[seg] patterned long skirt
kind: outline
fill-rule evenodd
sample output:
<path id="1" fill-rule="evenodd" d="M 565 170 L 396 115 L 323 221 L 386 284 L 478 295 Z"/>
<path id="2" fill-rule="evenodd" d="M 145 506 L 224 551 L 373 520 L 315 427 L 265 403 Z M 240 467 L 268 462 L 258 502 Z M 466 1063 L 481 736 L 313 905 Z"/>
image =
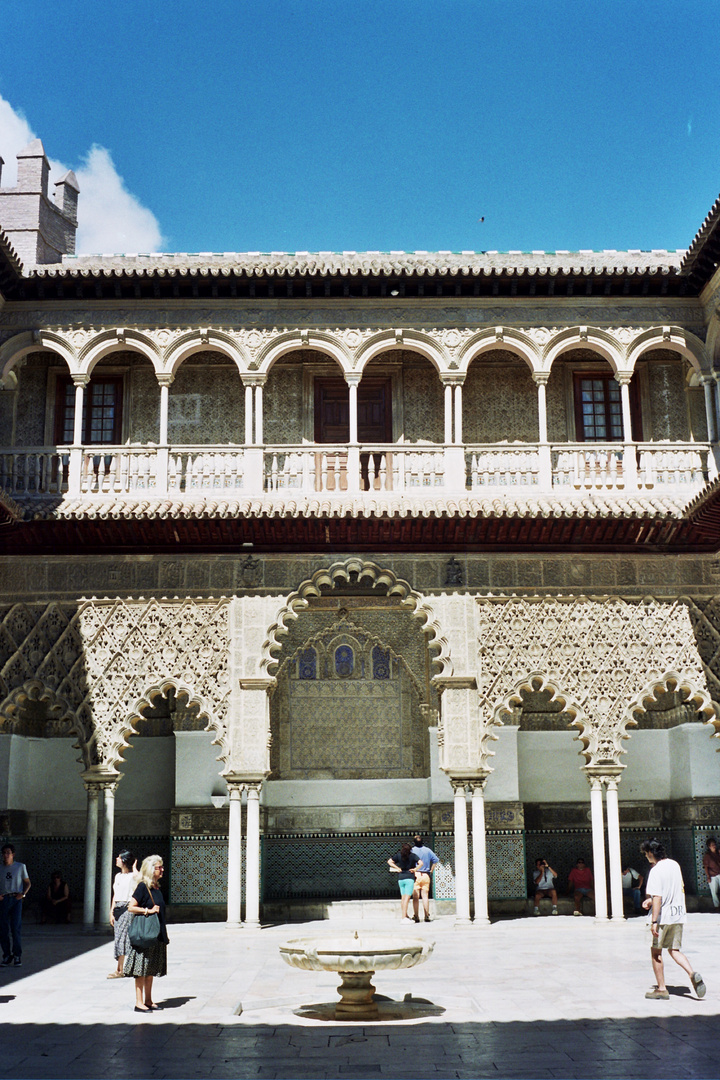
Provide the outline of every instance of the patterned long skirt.
<path id="1" fill-rule="evenodd" d="M 128 938 L 128 931 L 132 916 L 126 907 L 121 915 L 115 919 L 114 928 L 114 955 L 116 960 L 126 955 L 131 947 Z"/>
<path id="2" fill-rule="evenodd" d="M 164 941 L 159 940 L 152 944 L 150 948 L 141 952 L 135 950 L 130 944 L 125 960 L 123 971 L 124 975 L 130 977 L 161 977 L 166 975 L 167 969 L 167 947 Z"/>

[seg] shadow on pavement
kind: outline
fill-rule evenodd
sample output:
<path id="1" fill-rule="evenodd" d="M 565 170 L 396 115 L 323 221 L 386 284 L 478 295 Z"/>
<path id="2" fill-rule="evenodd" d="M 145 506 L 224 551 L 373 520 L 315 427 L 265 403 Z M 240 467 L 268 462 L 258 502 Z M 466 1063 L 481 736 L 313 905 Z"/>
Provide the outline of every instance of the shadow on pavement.
<path id="1" fill-rule="evenodd" d="M 104 1078 L 191 1080 L 214 1078 L 221 1080 L 326 1080 L 385 1077 L 389 1080 L 476 1080 L 487 1077 L 605 1080 L 671 1080 L 715 1080 L 717 1076 L 717 1017 L 661 1017 L 545 1022 L 473 1023 L 407 1022 L 394 1025 L 352 1024 L 196 1024 L 170 1023 L 159 1014 L 109 1025 L 17 1024 L 4 1039 L 0 1079 L 23 1077 L 32 1080 Z"/>

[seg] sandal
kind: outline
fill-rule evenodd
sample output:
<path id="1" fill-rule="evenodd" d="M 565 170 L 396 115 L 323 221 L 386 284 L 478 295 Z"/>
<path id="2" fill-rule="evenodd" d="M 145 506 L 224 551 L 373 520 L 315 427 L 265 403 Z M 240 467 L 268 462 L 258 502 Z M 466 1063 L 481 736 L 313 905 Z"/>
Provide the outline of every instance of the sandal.
<path id="1" fill-rule="evenodd" d="M 116 970 L 107 975 L 107 979 L 124 978 L 124 973 Z"/>

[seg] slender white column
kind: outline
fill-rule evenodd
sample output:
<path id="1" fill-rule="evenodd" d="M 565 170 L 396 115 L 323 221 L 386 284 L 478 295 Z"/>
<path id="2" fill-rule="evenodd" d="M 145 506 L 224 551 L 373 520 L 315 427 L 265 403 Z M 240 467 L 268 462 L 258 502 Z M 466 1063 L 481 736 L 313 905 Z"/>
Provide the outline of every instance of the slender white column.
<path id="1" fill-rule="evenodd" d="M 159 432 L 159 445 L 164 446 L 168 444 L 168 422 L 169 400 L 169 383 L 163 381 L 160 385 L 160 409 Z"/>
<path id="2" fill-rule="evenodd" d="M 607 782 L 607 791 L 606 800 L 610 889 L 611 911 L 613 920 L 624 919 L 622 883 L 622 868 L 620 842 L 618 787 L 617 779 L 611 777 Z"/>
<path id="3" fill-rule="evenodd" d="M 259 926 L 260 878 L 260 826 L 259 803 L 260 784 L 248 784 L 247 789 L 246 888 L 245 922 L 247 926 Z"/>
<path id="4" fill-rule="evenodd" d="M 486 780 L 471 782 L 471 807 L 473 871 L 474 925 L 489 924 L 488 909 L 487 880 L 487 863 L 484 791 Z"/>
<path id="5" fill-rule="evenodd" d="M 227 902 L 227 927 L 232 928 L 241 926 L 241 886 L 242 862 L 242 803 L 241 799 L 242 785 L 228 780 L 229 800 L 228 871 Z"/>
<path id="6" fill-rule="evenodd" d="M 83 439 L 83 417 L 84 395 L 85 381 L 75 381 L 75 401 L 74 420 L 73 443 L 76 447 L 82 445 Z"/>
<path id="7" fill-rule="evenodd" d="M 714 398 L 714 380 L 709 376 L 701 377 L 701 382 L 703 387 L 708 435 L 708 442 L 717 442 L 716 412 Z"/>
<path id="8" fill-rule="evenodd" d="M 462 384 L 457 383 L 454 388 L 454 440 L 455 444 L 462 444 L 463 439 L 462 432 Z"/>
<path id="9" fill-rule="evenodd" d="M 547 413 L 546 386 L 547 376 L 534 375 L 533 377 L 537 386 L 538 410 L 538 421 L 539 443 L 547 443 L 548 439 L 547 428 Z"/>
<path id="10" fill-rule="evenodd" d="M 444 393 L 444 440 L 446 444 L 452 443 L 453 439 L 452 435 L 453 431 L 452 422 L 452 411 L 453 389 L 451 384 L 445 382 Z"/>
<path id="11" fill-rule="evenodd" d="M 621 388 L 621 402 L 623 422 L 623 440 L 624 444 L 623 459 L 623 470 L 626 490 L 636 489 L 638 480 L 636 449 L 633 441 L 629 386 L 631 375 L 627 374 L 617 374 L 615 377 Z"/>
<path id="12" fill-rule="evenodd" d="M 632 423 L 629 388 L 630 376 L 624 376 L 616 375 L 616 381 L 620 384 L 621 394 L 621 403 L 623 423 L 623 441 L 627 443 L 632 441 Z"/>
<path id="13" fill-rule="evenodd" d="M 468 923 L 470 919 L 470 897 L 467 814 L 464 783 L 451 780 L 454 792 L 454 830 L 455 864 L 456 923 Z"/>
<path id="14" fill-rule="evenodd" d="M 245 444 L 249 446 L 253 444 L 253 388 L 251 384 L 245 383 Z"/>
<path id="15" fill-rule="evenodd" d="M 355 444 L 358 442 L 358 383 L 354 380 L 348 381 L 349 393 L 349 444 Z"/>
<path id="16" fill-rule="evenodd" d="M 257 445 L 262 446 L 264 441 L 263 430 L 263 388 L 261 384 L 255 385 L 255 441 Z"/>
<path id="17" fill-rule="evenodd" d="M 95 919 L 95 906 L 97 863 L 98 815 L 99 789 L 96 784 L 85 783 L 87 798 L 85 868 L 83 908 L 83 923 L 87 926 L 93 926 Z M 109 906 L 107 911 L 104 915 L 105 920 L 109 913 Z"/>
<path id="18" fill-rule="evenodd" d="M 103 784 L 103 809 L 102 832 L 101 870 L 100 893 L 100 921 L 102 925 L 108 922 L 112 895 L 114 827 L 114 815 L 116 782 Z"/>
<path id="19" fill-rule="evenodd" d="M 593 863 L 596 920 L 607 920 L 607 893 L 605 863 L 604 825 L 602 787 L 602 781 L 593 776 L 590 780 L 591 786 L 591 821 L 592 829 Z"/>
<path id="20" fill-rule="evenodd" d="M 84 387 L 87 381 L 84 376 L 81 381 L 75 381 L 75 404 L 73 434 L 73 445 L 70 451 L 69 458 L 68 488 L 70 496 L 79 497 L 81 493 L 83 454 L 82 450 L 83 430 L 83 415 Z"/>

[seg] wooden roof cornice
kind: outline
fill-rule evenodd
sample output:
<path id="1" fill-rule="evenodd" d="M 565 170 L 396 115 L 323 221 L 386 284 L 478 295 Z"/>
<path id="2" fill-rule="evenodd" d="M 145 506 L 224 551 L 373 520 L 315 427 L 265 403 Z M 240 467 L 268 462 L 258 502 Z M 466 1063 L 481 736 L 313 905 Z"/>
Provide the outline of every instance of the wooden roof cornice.
<path id="1" fill-rule="evenodd" d="M 201 552 L 217 553 L 241 550 L 243 544 L 252 544 L 255 551 L 377 550 L 412 551 L 598 552 L 715 552 L 720 546 L 720 482 L 702 502 L 696 499 L 691 512 L 680 512 L 677 504 L 663 499 L 629 500 L 624 512 L 613 514 L 588 498 L 584 504 L 507 506 L 497 500 L 449 499 L 442 505 L 421 502 L 403 507 L 380 501 L 360 512 L 341 502 L 317 500 L 309 507 L 280 502 L 271 507 L 260 499 L 232 501 L 208 500 L 202 504 L 170 500 L 128 511 L 111 500 L 88 505 L 84 513 L 69 505 L 63 515 L 46 506 L 0 533 L 0 554 Z"/>
<path id="2" fill-rule="evenodd" d="M 576 252 L 430 252 L 256 253 L 65 256 L 62 263 L 31 267 L 18 287 L 19 300 L 114 299 L 122 300 L 243 298 L 316 299 L 359 297 L 388 297 L 400 302 L 404 297 L 463 296 L 693 296 L 689 280 L 679 273 L 683 252 L 655 251 L 584 251 Z"/>
<path id="3" fill-rule="evenodd" d="M 689 282 L 694 292 L 700 293 L 713 276 L 720 264 L 720 195 L 703 222 L 680 265 L 680 272 Z"/>

